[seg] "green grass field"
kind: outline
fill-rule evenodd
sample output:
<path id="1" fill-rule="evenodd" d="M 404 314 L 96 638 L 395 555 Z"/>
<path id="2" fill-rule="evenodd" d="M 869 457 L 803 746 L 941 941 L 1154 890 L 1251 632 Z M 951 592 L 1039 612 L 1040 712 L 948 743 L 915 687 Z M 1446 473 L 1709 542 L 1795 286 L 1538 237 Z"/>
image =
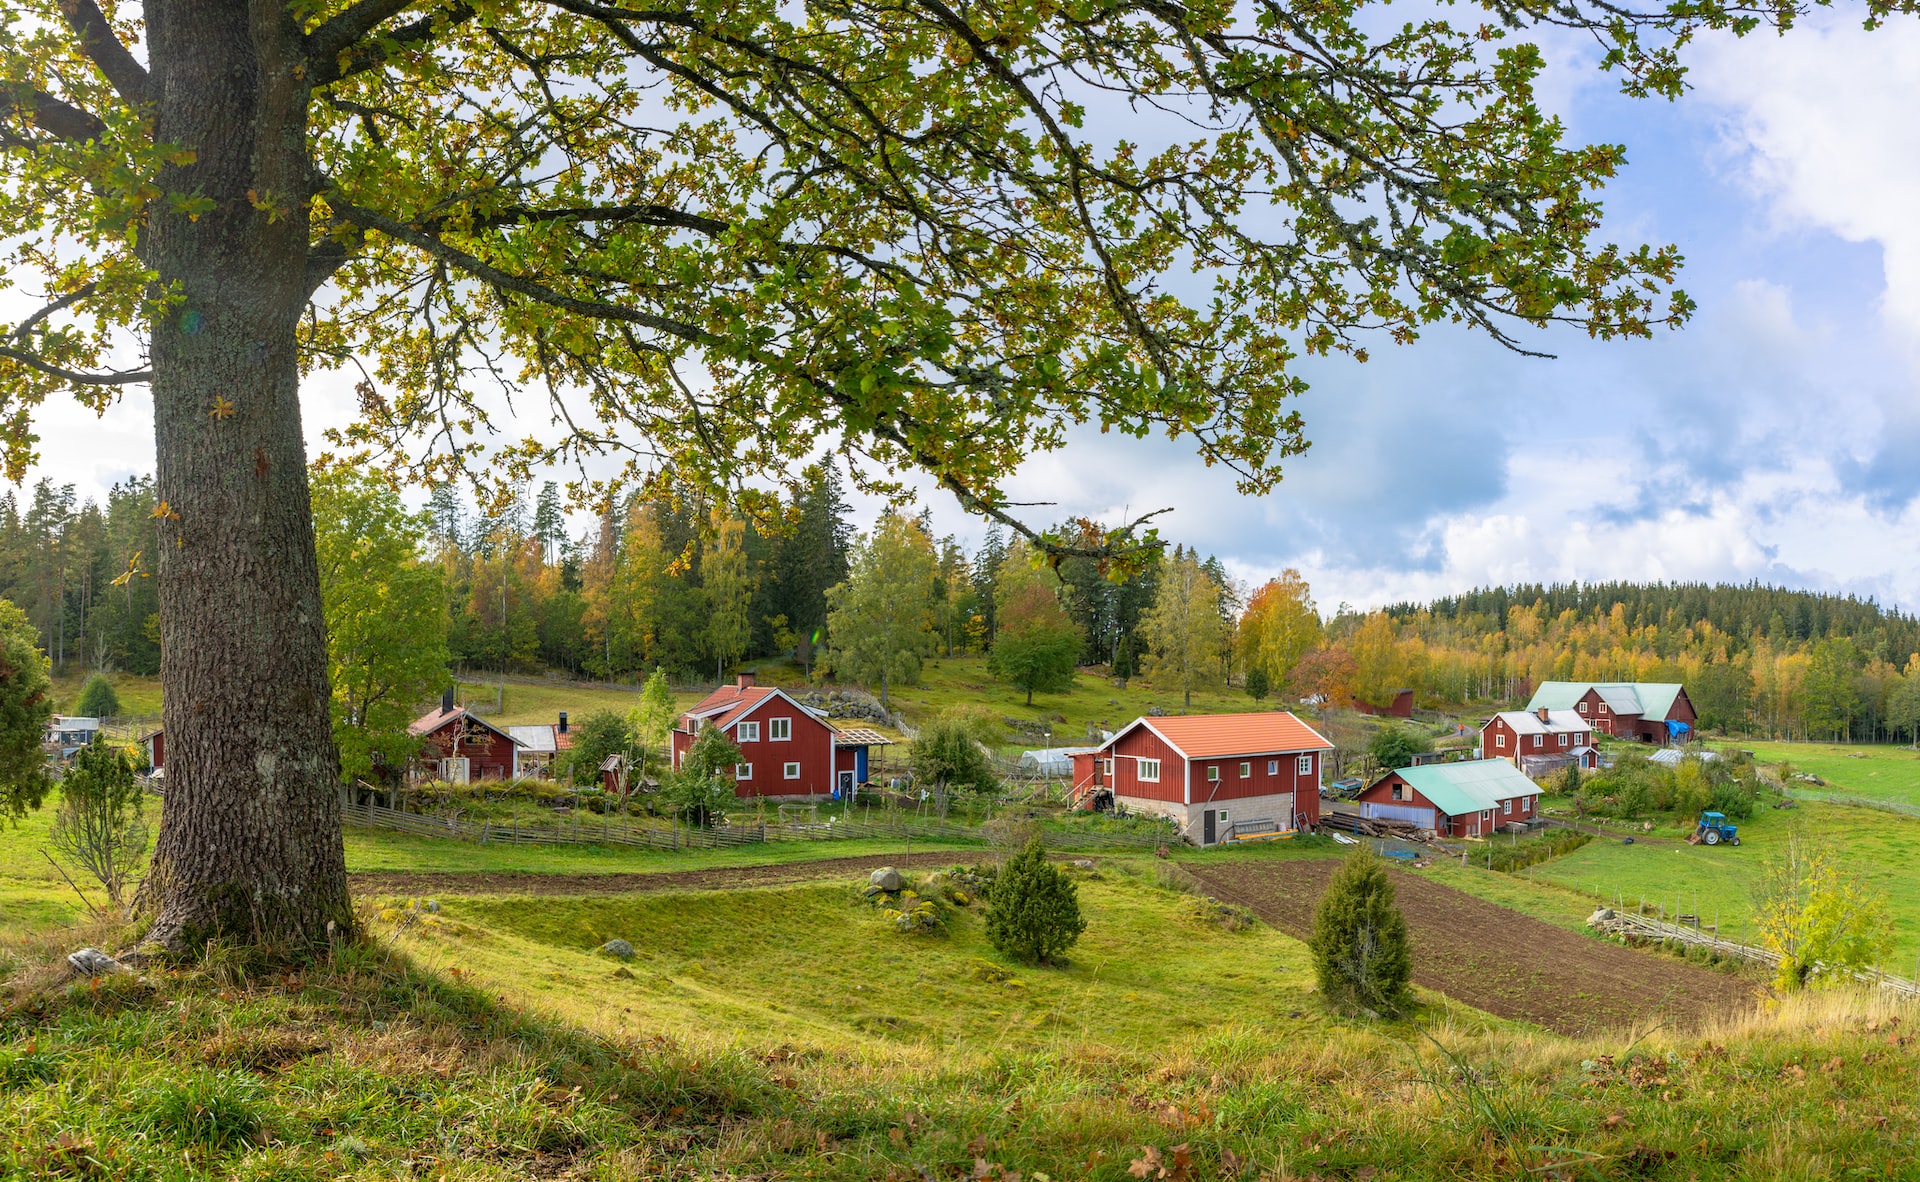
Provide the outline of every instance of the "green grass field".
<path id="1" fill-rule="evenodd" d="M 1735 940 L 1750 936 L 1755 892 L 1770 861 L 1791 837 L 1842 850 L 1846 867 L 1886 895 L 1897 947 L 1886 967 L 1903 975 L 1914 975 L 1920 950 L 1920 878 L 1912 870 L 1920 861 L 1920 821 L 1873 811 L 1829 805 L 1803 804 L 1792 810 L 1762 810 L 1752 821 L 1740 823 L 1741 847 L 1688 846 L 1667 840 L 1624 845 L 1618 837 L 1600 838 L 1569 854 L 1523 871 L 1521 877 L 1552 884 L 1585 897 L 1589 911 L 1596 897 L 1634 907 L 1642 901 L 1701 917 Z M 1671 839 L 1675 831 L 1663 830 L 1658 836 Z"/>
<path id="2" fill-rule="evenodd" d="M 1161 1054 L 1210 1036 L 1216 1015 L 1235 1014 L 1235 1025 L 1281 1038 L 1295 1025 L 1287 1013 L 1310 1008 L 1311 973 L 1302 945 L 1260 925 L 1228 930 L 1207 917 L 1216 909 L 1143 880 L 1111 875 L 1079 884 L 1089 928 L 1063 968 L 1035 969 L 1005 961 L 985 940 L 979 906 L 955 910 L 943 935 L 900 935 L 856 891 L 857 880 L 750 891 L 651 894 L 593 900 L 459 899 L 445 901 L 440 926 L 418 928 L 408 945 L 424 963 L 456 965 L 507 984 L 513 999 L 608 1033 L 663 1032 L 674 1039 L 706 1041 L 722 1030 L 728 1039 L 759 1043 L 792 1041 L 843 1052 L 989 1054 L 1060 1045 L 1100 1046 L 1119 1052 Z M 617 936 L 638 949 L 625 977 L 595 948 Z"/>
<path id="3" fill-rule="evenodd" d="M 160 711 L 159 678 L 114 672 L 106 675 L 114 688 L 123 715 L 157 715 Z M 74 713 L 80 692 L 90 673 L 82 671 L 71 671 L 52 679 L 51 695 L 56 713 Z"/>
<path id="4" fill-rule="evenodd" d="M 1752 751 L 1762 764 L 1790 763 L 1796 772 L 1810 773 L 1827 782 L 1826 790 L 1855 794 L 1863 798 L 1889 801 L 1920 807 L 1920 752 L 1905 746 L 1740 741 L 1727 746 Z"/>

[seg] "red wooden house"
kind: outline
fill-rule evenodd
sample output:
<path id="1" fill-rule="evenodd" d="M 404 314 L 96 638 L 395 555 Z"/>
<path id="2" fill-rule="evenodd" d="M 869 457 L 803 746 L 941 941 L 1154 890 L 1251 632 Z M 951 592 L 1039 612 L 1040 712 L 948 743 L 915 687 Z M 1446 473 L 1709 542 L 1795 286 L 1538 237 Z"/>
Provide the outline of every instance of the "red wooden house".
<path id="1" fill-rule="evenodd" d="M 430 777 L 454 783 L 465 783 L 478 780 L 507 779 L 517 774 L 518 743 L 504 730 L 454 704 L 450 691 L 438 707 L 408 726 L 409 734 L 423 741 L 416 763 Z"/>
<path id="2" fill-rule="evenodd" d="M 1698 718 L 1682 683 L 1595 683 L 1550 681 L 1542 683 L 1532 696 L 1527 709 L 1570 710 L 1589 721 L 1595 729 L 1615 737 L 1660 745 L 1690 739 Z"/>
<path id="3" fill-rule="evenodd" d="M 1575 763 L 1585 772 L 1598 767 L 1598 752 L 1592 744 L 1593 726 L 1576 711 L 1541 708 L 1537 710 L 1500 712 L 1483 724 L 1481 754 L 1483 759 L 1504 759 L 1518 767 L 1531 778 L 1537 779 Z"/>
<path id="4" fill-rule="evenodd" d="M 1308 828 L 1318 821 L 1322 753 L 1334 745 L 1290 712 L 1139 718 L 1102 746 L 1072 751 L 1076 803 L 1107 793 L 1115 805 L 1170 818 L 1195 844 L 1212 845 L 1247 833 Z"/>
<path id="5" fill-rule="evenodd" d="M 1495 758 L 1404 768 L 1388 773 L 1357 796 L 1362 816 L 1373 819 L 1404 821 L 1445 836 L 1474 837 L 1497 833 L 1505 826 L 1535 820 L 1540 789 L 1508 760 Z"/>
<path id="6" fill-rule="evenodd" d="M 776 687 L 759 687 L 752 673 L 741 674 L 733 686 L 722 686 L 681 716 L 671 735 L 672 763 L 677 770 L 702 729 L 720 727 L 741 751 L 741 762 L 735 766 L 735 794 L 741 798 L 811 800 L 838 792 L 849 797 L 865 778 L 867 747 L 889 741 L 869 731 L 838 731 L 826 718 L 802 705 Z"/>

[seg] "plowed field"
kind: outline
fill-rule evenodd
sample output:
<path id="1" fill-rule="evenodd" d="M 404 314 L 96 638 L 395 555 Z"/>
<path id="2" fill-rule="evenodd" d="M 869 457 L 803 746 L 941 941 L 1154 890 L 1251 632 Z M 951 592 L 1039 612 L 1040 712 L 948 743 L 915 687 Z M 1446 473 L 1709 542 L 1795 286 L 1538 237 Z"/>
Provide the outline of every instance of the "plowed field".
<path id="1" fill-rule="evenodd" d="M 1413 945 L 1415 983 L 1496 1015 L 1531 1022 L 1564 1034 L 1580 1035 L 1658 1020 L 1689 1026 L 1707 1017 L 1745 1011 L 1753 1005 L 1756 987 L 1749 981 L 1653 953 L 1636 951 L 1561 929 L 1407 872 L 1394 870 L 1396 894 Z M 1275 927 L 1301 938 L 1308 936 L 1319 898 L 1338 863 L 1331 859 L 1293 859 L 1255 864 L 1188 868 L 1218 898 L 1246 905 Z"/>

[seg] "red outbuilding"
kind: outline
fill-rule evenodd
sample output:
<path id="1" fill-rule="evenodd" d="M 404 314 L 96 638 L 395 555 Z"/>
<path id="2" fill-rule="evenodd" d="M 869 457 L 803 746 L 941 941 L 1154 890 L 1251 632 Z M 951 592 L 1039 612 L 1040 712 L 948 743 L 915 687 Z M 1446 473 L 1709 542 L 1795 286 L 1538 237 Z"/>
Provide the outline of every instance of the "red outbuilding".
<path id="1" fill-rule="evenodd" d="M 1074 802 L 1095 801 L 1104 793 L 1117 807 L 1164 816 L 1177 823 L 1188 840 L 1207 846 L 1243 836 L 1309 828 L 1318 821 L 1322 753 L 1333 748 L 1330 742 L 1290 712 L 1252 713 L 1139 718 L 1100 747 L 1073 750 Z"/>
<path id="2" fill-rule="evenodd" d="M 1536 818 L 1540 789 L 1509 761 L 1497 758 L 1404 768 L 1388 773 L 1356 797 L 1363 818 L 1402 821 L 1445 836 L 1476 837 L 1498 833 L 1504 826 L 1530 823 Z"/>

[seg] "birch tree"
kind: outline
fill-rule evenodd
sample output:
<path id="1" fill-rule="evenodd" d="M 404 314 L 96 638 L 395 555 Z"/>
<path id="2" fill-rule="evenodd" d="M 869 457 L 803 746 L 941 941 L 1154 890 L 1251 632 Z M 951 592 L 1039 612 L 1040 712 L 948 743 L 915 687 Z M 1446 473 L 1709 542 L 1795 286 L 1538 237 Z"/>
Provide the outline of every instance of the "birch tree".
<path id="1" fill-rule="evenodd" d="M 931 651 L 934 641 L 931 590 L 938 564 L 930 539 L 917 524 L 889 510 L 881 516 L 872 534 L 861 539 L 855 550 L 850 578 L 827 591 L 830 656 L 835 675 L 879 687 L 881 706 L 890 708 L 890 688 L 894 682 L 913 682 L 918 676 L 922 657 Z"/>
<path id="2" fill-rule="evenodd" d="M 1221 589 L 1190 552 L 1180 551 L 1161 567 L 1154 606 L 1141 619 L 1140 629 L 1149 646 L 1146 672 L 1152 684 L 1180 689 L 1185 707 L 1191 707 L 1194 688 L 1217 685 L 1223 677 L 1223 654 L 1226 629 L 1219 610 Z"/>

